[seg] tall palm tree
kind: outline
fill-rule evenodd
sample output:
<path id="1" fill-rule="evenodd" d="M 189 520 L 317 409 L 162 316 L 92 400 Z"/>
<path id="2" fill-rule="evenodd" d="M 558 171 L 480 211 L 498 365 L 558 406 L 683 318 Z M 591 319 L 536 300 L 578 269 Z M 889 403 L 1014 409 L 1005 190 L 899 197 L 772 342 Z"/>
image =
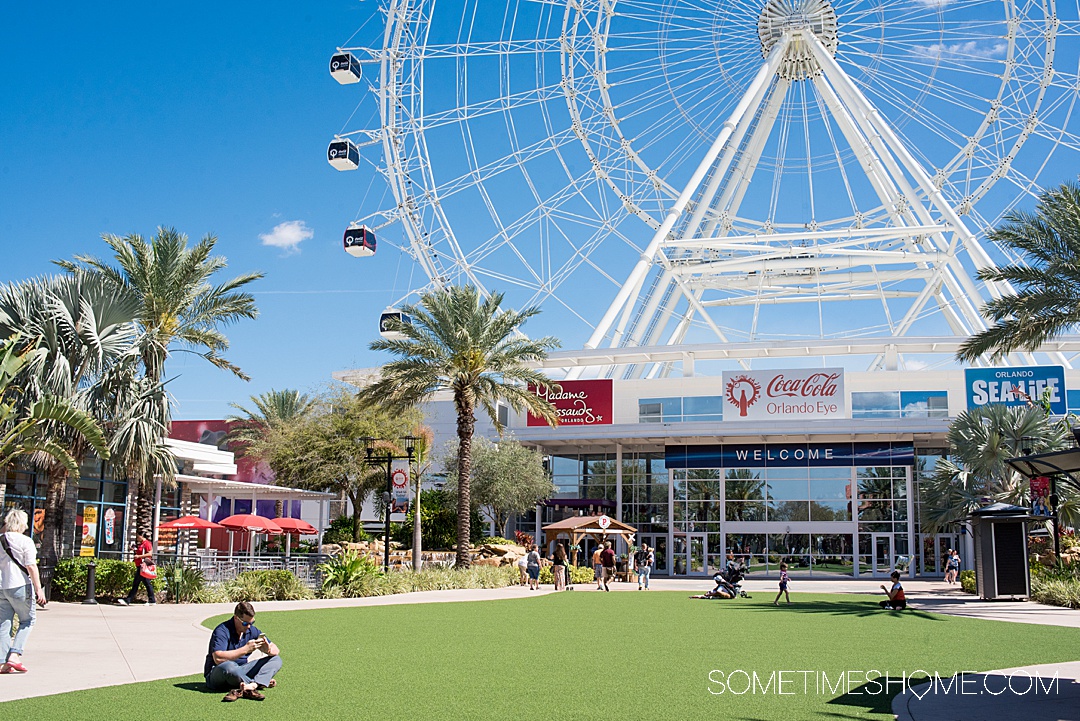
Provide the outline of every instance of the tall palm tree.
<path id="1" fill-rule="evenodd" d="M 292 388 L 281 391 L 273 390 L 249 397 L 256 410 L 251 410 L 234 402 L 229 404 L 242 415 L 230 415 L 225 419 L 232 423 L 229 432 L 229 440 L 237 444 L 237 452 L 241 455 L 256 456 L 251 451 L 252 442 L 263 440 L 272 429 L 302 420 L 308 416 L 317 405 L 317 400 Z M 277 500 L 275 506 L 275 515 L 280 518 L 283 514 L 283 501 Z"/>
<path id="2" fill-rule="evenodd" d="M 1038 406 L 1010 407 L 993 403 L 960 414 L 949 427 L 948 440 L 952 455 L 939 460 L 932 476 L 922 484 L 920 492 L 923 509 L 922 521 L 924 531 L 929 532 L 946 528 L 967 518 L 970 512 L 990 502 L 999 501 L 1026 506 L 1030 500 L 1027 485 L 1022 477 L 1006 464 L 1007 459 L 1026 454 L 1025 450 L 1037 453 L 1059 450 L 1071 446 L 1071 440 L 1060 424 L 1053 423 Z M 1061 507 L 1062 520 L 1065 525 L 1075 525 L 1080 521 L 1075 490 L 1067 487 L 1059 489 L 1064 502 Z"/>
<path id="3" fill-rule="evenodd" d="M 26 333 L 35 337 L 38 351 L 34 361 L 27 364 L 20 377 L 24 388 L 23 405 L 49 394 L 68 400 L 72 406 L 85 412 L 107 431 L 109 417 L 97 401 L 100 397 L 98 383 L 114 364 L 130 362 L 138 334 L 134 319 L 138 304 L 134 298 L 98 276 L 84 273 L 42 278 L 0 286 L 0 340 Z M 41 554 L 48 562 L 53 563 L 59 558 L 62 517 L 70 476 L 67 466 L 51 456 L 37 457 L 44 461 L 47 486 Z M 80 431 L 61 423 L 51 423 L 47 429 L 48 435 L 65 448 L 79 466 L 93 449 Z"/>
<path id="4" fill-rule="evenodd" d="M 136 234 L 123 237 L 104 235 L 103 240 L 112 249 L 117 266 L 90 256 L 77 256 L 74 261 L 57 261 L 59 266 L 73 273 L 88 270 L 99 274 L 139 299 L 139 311 L 136 319 L 141 331 L 139 351 L 145 377 L 154 382 L 162 382 L 167 358 L 175 349 L 194 352 L 216 366 L 228 370 L 244 380 L 250 378 L 220 354 L 229 348 L 228 339 L 220 328 L 244 318 L 254 319 L 258 313 L 253 296 L 239 289 L 262 277 L 262 273 L 246 273 L 214 286 L 212 277 L 227 266 L 226 258 L 212 254 L 217 238 L 209 234 L 190 248 L 187 236 L 171 228 L 160 228 L 149 241 Z M 154 483 L 151 475 L 141 478 L 138 505 L 138 529 L 150 535 L 149 495 Z M 158 407 L 148 409 L 161 427 L 168 427 L 170 412 L 167 395 L 160 394 Z"/>
<path id="5" fill-rule="evenodd" d="M 88 443 L 104 458 L 109 458 L 109 451 L 102 433 L 94 420 L 61 397 L 47 395 L 32 401 L 22 412 L 16 399 L 23 391 L 15 381 L 26 365 L 35 360 L 40 351 L 32 348 L 19 350 L 17 336 L 0 344 L 0 472 L 5 472 L 17 459 L 35 454 L 46 454 L 66 467 L 73 476 L 78 477 L 78 464 L 64 446 L 54 440 L 47 431 L 48 424 L 59 424 L 70 427 L 83 435 Z"/>
<path id="6" fill-rule="evenodd" d="M 1080 323 L 1080 184 L 1070 182 L 1041 193 L 1035 212 L 1014 211 L 1006 216 L 1004 224 L 988 234 L 988 239 L 1023 254 L 1026 263 L 986 268 L 978 272 L 979 279 L 1010 282 L 1016 290 L 1016 295 L 1005 295 L 988 302 L 981 311 L 997 325 L 970 337 L 957 351 L 957 359 L 970 362 L 984 355 L 996 360 L 1013 351 L 1034 351 L 1043 343 Z"/>
<path id="7" fill-rule="evenodd" d="M 473 286 L 453 286 L 424 294 L 419 303 L 402 309 L 411 319 L 410 323 L 395 322 L 393 329 L 405 336 L 401 339 L 378 339 L 369 345 L 372 350 L 389 352 L 398 357 L 382 367 L 380 379 L 360 392 L 361 400 L 396 410 L 415 406 L 442 390 L 452 391 L 457 415 L 458 462 L 458 509 L 456 566 L 466 568 L 470 565 L 470 495 L 471 445 L 476 421 L 474 413 L 479 405 L 486 412 L 499 432 L 504 429 L 497 416 L 496 405 L 502 399 L 518 412 L 527 411 L 555 426 L 559 421 L 554 407 L 528 388 L 557 389 L 556 383 L 527 365 L 544 359 L 548 351 L 560 345 L 553 336 L 532 340 L 520 334 L 522 323 L 539 313 L 538 307 L 517 311 L 500 308 L 504 296 L 498 292 L 485 297 Z"/>

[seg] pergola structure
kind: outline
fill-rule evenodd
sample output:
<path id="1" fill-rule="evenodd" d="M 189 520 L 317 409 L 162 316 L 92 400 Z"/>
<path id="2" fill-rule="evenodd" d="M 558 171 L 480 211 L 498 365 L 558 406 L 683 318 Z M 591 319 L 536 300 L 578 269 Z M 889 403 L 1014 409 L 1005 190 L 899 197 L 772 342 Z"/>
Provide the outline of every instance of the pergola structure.
<path id="1" fill-rule="evenodd" d="M 1055 559 L 1060 563 L 1060 534 L 1059 501 L 1057 493 L 1057 481 L 1062 481 L 1080 491 L 1080 481 L 1075 474 L 1080 474 L 1080 447 L 1073 447 L 1065 450 L 1027 455 L 1008 459 L 1006 463 L 1023 476 L 1029 478 L 1043 476 L 1050 478 L 1050 508 L 1054 524 L 1053 542 Z"/>
<path id="2" fill-rule="evenodd" d="M 564 534 L 569 537 L 571 545 L 571 564 L 577 565 L 577 548 L 584 537 L 588 536 L 602 542 L 610 537 L 622 537 L 630 546 L 637 532 L 636 528 L 620 521 L 604 516 L 573 516 L 542 527 L 545 545 Z"/>

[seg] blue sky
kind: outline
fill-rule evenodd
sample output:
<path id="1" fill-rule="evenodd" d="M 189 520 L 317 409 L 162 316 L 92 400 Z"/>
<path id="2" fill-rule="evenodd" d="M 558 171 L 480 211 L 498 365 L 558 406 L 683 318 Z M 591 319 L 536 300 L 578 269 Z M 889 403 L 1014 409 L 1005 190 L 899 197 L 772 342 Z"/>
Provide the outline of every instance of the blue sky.
<path id="1" fill-rule="evenodd" d="M 340 249 L 341 234 L 360 206 L 359 184 L 347 182 L 325 162 L 325 145 L 356 106 L 359 95 L 339 86 L 327 73 L 328 57 L 375 11 L 374 3 L 336 0 L 317 4 L 288 2 L 234 3 L 19 3 L 7 6 L 0 34 L 0 243 L 4 244 L 0 282 L 55 272 L 50 261 L 83 253 L 106 255 L 101 233 L 152 235 L 157 225 L 171 225 L 195 239 L 212 232 L 233 273 L 262 270 L 267 278 L 252 286 L 262 315 L 227 330 L 233 347 L 227 356 L 253 376 L 247 384 L 189 354 L 176 354 L 168 366 L 178 419 L 223 417 L 229 404 L 276 387 L 314 388 L 329 381 L 332 370 L 378 364 L 367 348 L 380 311 L 390 302 L 399 254 L 390 252 L 364 262 L 348 257 Z M 299 221 L 313 234 L 291 253 L 260 241 L 280 224 Z"/>
<path id="2" fill-rule="evenodd" d="M 52 260 L 83 254 L 106 255 L 101 233 L 152 235 L 158 225 L 173 226 L 195 239 L 212 232 L 232 274 L 257 270 L 267 277 L 252 286 L 262 315 L 227 329 L 233 347 L 226 355 L 253 377 L 247 384 L 187 353 L 177 353 L 168 366 L 177 419 L 221 418 L 230 404 L 274 388 L 318 389 L 339 369 L 376 366 L 386 358 L 368 351 L 381 310 L 427 280 L 393 246 L 404 241 L 400 226 L 380 231 L 380 251 L 374 258 L 352 259 L 341 250 L 341 236 L 349 221 L 390 205 L 385 184 L 366 163 L 352 173 L 338 173 L 327 164 L 324 150 L 336 131 L 370 126 L 373 103 L 362 84 L 341 86 L 329 76 L 327 62 L 338 45 L 381 43 L 382 21 L 375 0 L 330 0 L 321 3 L 269 2 L 210 3 L 197 0 L 181 5 L 116 2 L 95 5 L 22 3 L 8 7 L 0 34 L 0 238 L 3 249 L 0 283 L 55 272 Z M 561 334 L 566 347 L 580 346 L 630 268 L 651 233 L 635 219 L 625 243 L 608 243 L 593 275 L 579 275 L 559 292 L 575 314 L 551 303 L 526 332 Z M 529 35 L 528 13 L 547 15 L 551 8 L 533 4 L 521 15 L 487 12 L 489 0 L 445 0 L 435 39 L 447 43 L 476 31 L 478 36 L 520 23 L 517 34 Z M 434 140 L 441 136 L 460 143 L 461 129 L 444 123 L 445 136 L 432 135 L 432 159 L 453 160 L 438 168 L 441 183 L 469 170 L 459 148 Z M 457 102 L 453 59 L 430 65 L 428 105 Z M 448 210 L 459 237 L 480 237 L 481 205 L 457 198 Z M 495 137 L 506 130 L 503 117 L 476 121 L 474 153 L 500 155 Z M 1075 7 L 1070 7 L 1070 33 L 1059 41 L 1058 72 L 1075 73 L 1077 49 Z M 694 167 L 713 127 L 679 153 L 674 182 Z M 1075 154 L 1057 153 L 1043 177 L 1058 181 L 1075 174 Z M 496 84 L 483 59 L 476 61 L 472 90 L 482 101 Z M 502 177 L 487 189 L 501 211 L 513 196 L 528 198 Z M 707 87 L 729 105 L 739 96 L 692 72 L 686 88 Z M 724 117 L 709 98 L 694 105 L 714 126 Z M 747 21 L 751 64 L 759 62 L 755 23 Z M 514 83 L 537 81 L 527 56 L 523 72 L 515 66 Z M 548 57 L 550 81 L 557 83 L 558 52 Z M 534 172 L 541 183 L 556 180 L 559 172 Z M 1031 139 L 1023 152 L 1038 158 L 1039 143 Z M 508 304 L 519 305 L 529 294 L 519 289 Z M 687 48 L 710 50 L 693 36 Z M 952 5 L 909 0 L 915 6 Z M 622 92 L 634 96 L 636 87 L 631 81 Z M 566 105 L 558 93 L 549 107 Z M 527 131 L 548 132 L 537 121 Z M 676 129 L 672 145 L 684 136 Z"/>

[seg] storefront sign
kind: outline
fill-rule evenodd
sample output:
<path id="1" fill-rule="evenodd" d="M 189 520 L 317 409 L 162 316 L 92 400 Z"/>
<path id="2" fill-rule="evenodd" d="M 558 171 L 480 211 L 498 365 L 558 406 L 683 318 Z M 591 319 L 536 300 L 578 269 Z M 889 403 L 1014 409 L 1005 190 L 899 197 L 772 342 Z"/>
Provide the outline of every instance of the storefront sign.
<path id="1" fill-rule="evenodd" d="M 97 531 L 97 519 L 98 511 L 96 507 L 92 506 L 84 506 L 82 510 L 82 536 L 80 548 L 80 556 L 95 556 Z"/>
<path id="2" fill-rule="evenodd" d="M 1040 476 L 1030 478 L 1031 514 L 1037 516 L 1051 516 L 1049 504 L 1050 488 L 1050 478 Z"/>
<path id="3" fill-rule="evenodd" d="M 844 373 L 842 368 L 801 369 L 758 371 L 740 371 L 724 372 L 722 376 L 725 402 L 724 421 L 748 420 L 771 421 L 842 418 L 847 415 L 844 387 Z"/>
<path id="4" fill-rule="evenodd" d="M 114 509 L 109 508 L 105 511 L 104 518 L 104 543 L 109 546 L 113 545 L 115 541 L 115 525 L 116 513 Z"/>
<path id="5" fill-rule="evenodd" d="M 590 380 L 564 381 L 559 382 L 560 390 L 544 391 L 530 385 L 530 389 L 553 404 L 558 414 L 560 426 L 585 425 L 608 425 L 612 423 L 612 401 L 613 395 L 611 378 Z M 544 420 L 529 414 L 527 420 L 528 427 L 548 425 Z"/>
<path id="6" fill-rule="evenodd" d="M 914 448 L 910 442 L 884 442 L 851 442 L 784 444 L 732 444 L 667 446 L 665 454 L 665 467 L 670 468 L 750 468 L 878 466 L 906 466 L 914 464 Z"/>
<path id="7" fill-rule="evenodd" d="M 410 490 L 409 465 L 409 459 L 393 459 L 391 467 L 391 480 L 392 484 L 391 501 L 391 513 L 407 513 L 409 508 L 409 494 Z"/>
<path id="8" fill-rule="evenodd" d="M 990 404 L 1003 404 L 1009 406 L 1026 406 L 1029 402 L 1040 404 L 1044 396 L 1049 403 L 1051 414 L 1064 416 L 1067 411 L 1064 370 L 1062 366 L 1025 366 L 1005 368 L 965 368 L 965 382 L 968 410 Z"/>

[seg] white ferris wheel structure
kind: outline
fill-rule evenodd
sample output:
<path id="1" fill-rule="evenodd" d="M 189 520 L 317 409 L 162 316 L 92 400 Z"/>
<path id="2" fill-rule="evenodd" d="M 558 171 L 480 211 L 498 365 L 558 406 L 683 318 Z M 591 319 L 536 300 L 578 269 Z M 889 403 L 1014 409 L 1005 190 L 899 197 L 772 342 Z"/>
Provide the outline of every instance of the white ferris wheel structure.
<path id="1" fill-rule="evenodd" d="M 1046 187 L 1074 178 L 1080 166 L 1080 119 L 1077 115 L 1080 20 L 1076 0 L 385 0 L 376 17 L 337 52 L 338 80 L 356 83 L 358 110 L 333 141 L 356 161 L 334 167 L 365 168 L 385 182 L 384 200 L 360 208 L 355 222 L 407 253 L 424 273 L 428 288 L 463 283 L 505 292 L 513 306 L 540 305 L 559 318 L 558 334 L 584 344 L 580 351 L 559 352 L 549 365 L 567 368 L 567 376 L 654 377 L 693 373 L 695 361 L 739 364 L 847 357 L 871 369 L 902 369 L 950 362 L 960 341 L 989 325 L 979 308 L 1012 288 L 978 279 L 978 270 L 1017 260 L 985 240 L 985 232 Z M 1069 366 L 1080 343 L 1066 339 L 1044 346 L 1041 356 Z"/>

